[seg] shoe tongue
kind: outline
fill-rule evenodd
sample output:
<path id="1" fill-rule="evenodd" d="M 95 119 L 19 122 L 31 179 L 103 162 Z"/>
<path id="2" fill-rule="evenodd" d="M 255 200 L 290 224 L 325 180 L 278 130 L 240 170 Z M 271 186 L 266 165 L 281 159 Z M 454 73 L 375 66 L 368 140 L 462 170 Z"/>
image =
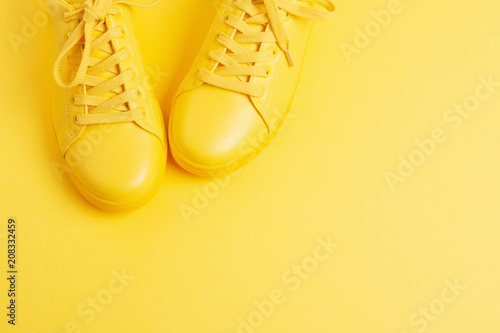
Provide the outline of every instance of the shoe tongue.
<path id="1" fill-rule="evenodd" d="M 246 43 L 244 44 L 240 44 L 249 52 L 255 52 L 259 50 L 261 43 Z M 249 24 L 249 26 L 255 30 L 257 32 L 264 32 L 266 27 L 260 24 Z M 264 13 L 266 12 L 265 7 L 263 4 L 255 4 L 255 5 L 260 11 Z M 246 19 L 250 16 L 246 15 Z"/>
<path id="2" fill-rule="evenodd" d="M 106 59 L 112 55 L 99 49 L 95 51 L 92 55 L 92 57 L 96 58 L 101 60 L 101 61 Z M 112 78 L 117 75 L 116 74 L 107 71 L 100 73 L 96 76 L 98 76 L 107 80 Z M 106 51 L 111 51 L 111 53 L 115 53 L 114 48 L 110 41 L 102 48 L 104 48 L 108 50 Z M 106 93 L 103 97 L 111 98 L 117 95 L 116 94 L 116 93 L 110 91 Z M 99 31 L 95 30 L 93 34 L 94 38 L 96 38 L 102 35 L 104 33 Z M 120 93 L 124 91 L 123 90 L 122 88 L 116 88 L 118 89 Z M 104 23 L 105 28 L 106 27 L 106 23 Z M 108 29 L 106 28 L 105 32 Z M 118 70 L 118 67 L 115 68 Z"/>
<path id="3" fill-rule="evenodd" d="M 113 47 L 111 41 L 102 47 L 108 51 L 96 50 L 91 56 L 100 60 L 104 60 L 111 56 L 108 52 L 114 53 Z M 69 4 L 76 10 L 86 7 L 86 2 L 83 0 L 64 0 Z M 106 25 L 108 23 L 104 22 L 105 23 L 101 23 L 100 28 L 93 31 L 92 36 L 95 38 L 97 38 L 103 34 L 108 28 Z M 106 71 L 101 73 L 97 74 L 97 76 L 107 80 L 112 78 L 117 75 L 108 71 Z M 101 97 L 111 98 L 117 95 L 114 91 L 110 91 L 106 93 Z M 119 87 L 116 92 L 120 93 L 123 92 L 123 87 Z M 81 60 L 81 50 L 80 52 L 80 62 Z M 115 68 L 118 70 L 118 67 Z"/>
<path id="4" fill-rule="evenodd" d="M 68 4 L 72 5 L 73 8 L 78 9 L 85 7 L 85 1 L 81 0 L 65 0 Z"/>
<path id="5" fill-rule="evenodd" d="M 98 59 L 102 61 L 106 59 L 112 55 L 115 51 L 113 45 L 109 42 L 103 45 L 101 49 L 96 50 L 95 52 L 91 54 L 91 57 Z M 116 88 L 116 92 L 110 91 L 100 96 L 103 97 L 109 98 L 116 97 L 117 93 L 121 93 L 124 91 L 123 86 Z M 97 76 L 107 80 L 111 79 L 117 75 L 117 74 L 107 71 L 103 72 L 96 75 Z M 92 34 L 94 38 L 97 38 L 103 34 L 107 30 L 106 23 L 101 23 L 104 24 L 100 27 L 104 27 L 104 31 L 94 30 Z M 118 68 L 116 65 L 115 69 L 118 70 Z M 105 49 L 106 51 L 101 50 Z M 76 1 L 78 0 L 73 0 Z"/>
<path id="6" fill-rule="evenodd" d="M 241 43 L 240 45 L 248 52 L 255 52 L 259 51 L 260 47 L 261 47 L 262 43 L 258 42 L 260 43 Z M 263 32 L 267 29 L 264 25 L 259 24 L 249 24 L 249 26 L 257 32 Z M 262 4 L 255 4 L 258 9 L 262 12 L 265 13 L 265 6 Z M 233 77 L 234 80 L 238 80 L 237 76 Z M 249 76 L 245 78 L 248 81 L 251 77 Z M 245 15 L 245 19 L 249 17 L 249 15 Z M 237 32 L 237 34 L 241 34 L 241 32 Z M 242 80 L 242 77 L 238 78 Z"/>

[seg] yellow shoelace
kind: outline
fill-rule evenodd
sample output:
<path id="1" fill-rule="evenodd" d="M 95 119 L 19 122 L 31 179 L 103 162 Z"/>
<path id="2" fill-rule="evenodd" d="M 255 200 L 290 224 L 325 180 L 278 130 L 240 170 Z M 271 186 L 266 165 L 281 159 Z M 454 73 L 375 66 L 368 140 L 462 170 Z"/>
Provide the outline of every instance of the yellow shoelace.
<path id="1" fill-rule="evenodd" d="M 273 48 L 263 51 L 250 52 L 240 44 L 271 43 L 276 43 L 285 55 L 290 66 L 294 66 L 289 49 L 289 38 L 285 29 L 284 21 L 289 14 L 304 18 L 320 21 L 329 21 L 333 16 L 336 6 L 329 0 L 300 0 L 296 3 L 289 0 L 235 0 L 235 6 L 246 13 L 244 18 L 232 15 L 226 16 L 226 23 L 237 31 L 233 37 L 223 33 L 217 36 L 217 41 L 225 47 L 226 51 L 212 50 L 209 53 L 210 58 L 219 64 L 212 72 L 203 67 L 198 74 L 198 78 L 208 84 L 255 97 L 261 97 L 264 92 L 262 86 L 249 82 L 249 78 L 253 76 L 266 77 L 270 75 L 269 68 L 262 66 L 256 66 L 256 63 L 271 61 L 277 55 L 277 49 Z M 317 4 L 326 9 L 324 10 L 304 6 L 300 1 Z M 249 24 L 265 26 L 265 31 L 259 32 Z M 265 12 L 258 9 L 256 5 L 264 6 Z M 270 29 L 266 29 L 269 24 Z"/>
<path id="2" fill-rule="evenodd" d="M 131 69 L 122 71 L 119 64 L 130 56 L 129 49 L 114 50 L 110 42 L 114 39 L 123 36 L 126 32 L 120 27 L 107 27 L 105 21 L 108 15 L 120 15 L 119 10 L 110 6 L 118 4 L 125 4 L 140 7 L 149 7 L 156 4 L 159 0 L 146 4 L 142 4 L 127 0 L 87 0 L 82 8 L 64 14 L 65 23 L 74 20 L 78 20 L 79 24 L 70 34 L 55 63 L 53 71 L 56 82 L 63 88 L 71 88 L 82 85 L 84 94 L 73 96 L 73 104 L 86 107 L 86 113 L 76 115 L 76 124 L 81 125 L 101 124 L 134 121 L 144 118 L 144 110 L 131 108 L 130 102 L 138 98 L 142 92 L 138 89 L 127 89 L 126 83 L 133 79 L 136 74 Z M 65 82 L 61 70 L 61 65 L 67 59 L 78 59 L 80 65 L 72 82 Z M 84 49 L 75 57 L 75 47 Z M 97 75 L 108 72 L 107 79 Z M 101 57 L 92 57 L 98 51 Z M 108 112 L 112 110 L 120 112 Z"/>

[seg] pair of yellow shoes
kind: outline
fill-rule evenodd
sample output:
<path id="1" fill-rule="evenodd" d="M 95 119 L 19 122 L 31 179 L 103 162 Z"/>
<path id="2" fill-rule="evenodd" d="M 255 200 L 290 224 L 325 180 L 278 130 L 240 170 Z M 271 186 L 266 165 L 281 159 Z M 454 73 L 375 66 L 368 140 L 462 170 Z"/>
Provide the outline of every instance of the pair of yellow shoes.
<path id="1" fill-rule="evenodd" d="M 147 7 L 155 4 L 124 0 L 49 0 L 54 16 L 51 35 L 55 37 L 53 48 L 58 54 L 54 67 L 55 87 L 52 98 L 53 121 L 61 152 L 72 171 L 70 176 L 75 185 L 86 198 L 97 207 L 107 210 L 132 209 L 143 204 L 153 196 L 161 183 L 166 164 L 167 146 L 161 109 L 148 84 L 129 10 L 130 6 Z M 216 176 L 236 170 L 257 154 L 275 135 L 285 117 L 293 98 L 313 20 L 330 20 L 335 9 L 330 0 L 226 0 L 221 6 L 199 54 L 175 96 L 169 121 L 168 136 L 172 154 L 177 163 L 189 172 L 203 176 Z"/>

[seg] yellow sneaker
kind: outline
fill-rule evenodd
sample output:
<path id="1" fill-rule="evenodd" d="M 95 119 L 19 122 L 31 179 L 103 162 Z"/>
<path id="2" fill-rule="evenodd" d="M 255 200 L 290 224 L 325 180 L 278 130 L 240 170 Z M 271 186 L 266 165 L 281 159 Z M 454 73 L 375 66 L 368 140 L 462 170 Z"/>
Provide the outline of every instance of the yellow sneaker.
<path id="1" fill-rule="evenodd" d="M 160 108 L 149 86 L 134 33 L 129 6 L 147 7 L 153 4 L 126 0 L 48 0 L 54 19 L 49 29 L 54 43 L 53 48 L 58 54 L 54 67 L 55 86 L 52 95 L 52 113 L 54 126 L 62 155 L 71 169 L 70 177 L 83 196 L 96 206 L 105 210 L 120 210 L 136 208 L 151 198 L 159 187 L 165 169 L 166 159 L 166 145 L 164 125 Z"/>
<path id="2" fill-rule="evenodd" d="M 216 176 L 236 170 L 258 154 L 275 135 L 286 116 L 295 92 L 313 20 L 327 21 L 332 18 L 336 7 L 328 0 L 225 0 L 220 8 L 202 49 L 175 97 L 169 123 L 169 142 L 174 159 L 189 172 L 203 176 Z"/>

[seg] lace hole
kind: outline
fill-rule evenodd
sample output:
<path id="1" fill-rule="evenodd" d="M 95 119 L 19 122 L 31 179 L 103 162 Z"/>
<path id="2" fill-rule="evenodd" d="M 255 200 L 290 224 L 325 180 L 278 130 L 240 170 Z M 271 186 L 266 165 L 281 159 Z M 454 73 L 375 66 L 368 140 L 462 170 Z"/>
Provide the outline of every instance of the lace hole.
<path id="1" fill-rule="evenodd" d="M 120 26 L 119 28 L 122 33 L 122 37 L 124 37 L 126 34 L 126 29 L 124 27 Z"/>
<path id="2" fill-rule="evenodd" d="M 266 72 L 265 75 L 266 78 L 270 77 L 271 73 L 271 71 L 270 67 L 265 67 Z"/>
<path id="3" fill-rule="evenodd" d="M 273 57 L 276 58 L 278 54 L 278 50 L 275 48 L 270 49 L 272 50 Z"/>
<path id="4" fill-rule="evenodd" d="M 78 115 L 75 115 L 73 118 L 75 124 L 78 125 Z"/>
<path id="5" fill-rule="evenodd" d="M 265 90 L 263 86 L 261 84 L 260 89 L 261 91 L 260 92 L 256 97 L 256 98 L 260 98 L 264 97 L 265 93 Z"/>
<path id="6" fill-rule="evenodd" d="M 115 15 L 113 15 L 117 18 L 120 18 L 122 14 L 122 13 L 120 9 L 117 9 L 117 11 Z"/>
<path id="7" fill-rule="evenodd" d="M 136 99 L 139 99 L 143 97 L 143 92 L 141 88 L 137 88 L 136 91 L 137 89 L 137 93 L 138 95 Z"/>

